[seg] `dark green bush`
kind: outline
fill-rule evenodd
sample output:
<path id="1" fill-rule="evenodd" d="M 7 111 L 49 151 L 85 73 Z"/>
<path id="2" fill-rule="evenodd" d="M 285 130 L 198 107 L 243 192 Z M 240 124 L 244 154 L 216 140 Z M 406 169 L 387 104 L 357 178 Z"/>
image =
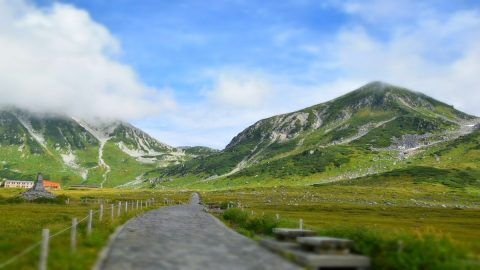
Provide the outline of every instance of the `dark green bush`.
<path id="1" fill-rule="evenodd" d="M 233 208 L 226 210 L 223 214 L 223 218 L 226 220 L 231 222 L 241 227 L 244 227 L 247 223 L 249 217 L 248 213 L 237 208 Z"/>
<path id="2" fill-rule="evenodd" d="M 272 235 L 272 228 L 278 227 L 279 223 L 274 217 L 269 216 L 265 216 L 253 217 L 247 212 L 237 208 L 232 208 L 225 211 L 223 215 L 223 219 L 229 221 L 233 225 L 241 229 L 243 234 L 248 235 L 253 235 L 257 234 L 266 235 Z"/>
<path id="3" fill-rule="evenodd" d="M 66 204 L 66 201 L 68 197 L 62 195 L 54 198 L 38 198 L 32 201 L 32 202 L 37 203 L 56 204 Z"/>
<path id="4" fill-rule="evenodd" d="M 247 224 L 246 225 L 246 229 L 256 234 L 269 235 L 271 235 L 274 228 L 278 227 L 278 221 L 274 218 L 270 216 L 264 216 L 260 217 L 254 217 L 248 220 Z"/>
<path id="5" fill-rule="evenodd" d="M 23 198 L 19 197 L 15 196 L 17 197 L 11 197 L 3 200 L 4 203 L 10 204 L 14 204 L 26 202 L 25 201 Z"/>

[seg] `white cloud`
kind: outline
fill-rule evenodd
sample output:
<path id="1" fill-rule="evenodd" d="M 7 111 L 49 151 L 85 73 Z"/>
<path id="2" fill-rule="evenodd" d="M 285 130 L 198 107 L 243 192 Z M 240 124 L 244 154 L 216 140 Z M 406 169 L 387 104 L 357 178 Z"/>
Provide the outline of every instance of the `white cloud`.
<path id="1" fill-rule="evenodd" d="M 237 70 L 233 71 L 220 71 L 214 77 L 214 84 L 213 89 L 207 91 L 207 96 L 222 105 L 227 106 L 231 106 L 239 108 L 257 108 L 266 105 L 273 96 L 274 96 L 275 92 L 270 81 L 265 74 L 258 72 L 251 72 Z"/>
<path id="2" fill-rule="evenodd" d="M 358 16 L 369 22 L 377 23 L 379 22 L 383 24 L 414 17 L 418 17 L 427 16 L 433 10 L 428 8 L 429 4 L 427 1 L 403 0 L 390 1 L 382 0 L 332 0 L 328 3 L 338 8 L 350 15 Z M 440 4 L 439 0 L 436 4 Z M 382 25 L 376 25 L 380 27 Z"/>
<path id="3" fill-rule="evenodd" d="M 367 28 L 360 24 L 354 24 L 342 29 L 330 43 L 316 46 L 309 44 L 304 46 L 308 51 L 317 57 L 310 67 L 309 76 L 326 72 L 333 74 L 331 80 L 317 82 L 317 88 L 323 90 L 335 87 L 340 81 L 347 85 L 354 83 L 362 84 L 374 80 L 381 80 L 423 92 L 469 113 L 480 115 L 480 109 L 478 105 L 480 97 L 478 74 L 480 74 L 480 20 L 480 14 L 475 11 L 456 11 L 446 17 L 430 16 L 416 20 L 408 24 L 403 23 L 392 26 L 387 36 L 376 36 L 370 33 Z M 354 88 L 346 88 L 343 92 L 349 91 Z"/>
<path id="4" fill-rule="evenodd" d="M 98 117 L 128 119 L 140 117 L 176 106 L 170 91 L 160 91 L 142 83 L 132 68 L 115 59 L 115 55 L 120 52 L 120 44 L 106 28 L 92 19 L 87 12 L 68 5 L 57 3 L 48 8 L 39 8 L 23 0 L 0 0 L 0 102 L 4 105 L 13 105 L 41 112 L 61 112 L 87 118 Z"/>

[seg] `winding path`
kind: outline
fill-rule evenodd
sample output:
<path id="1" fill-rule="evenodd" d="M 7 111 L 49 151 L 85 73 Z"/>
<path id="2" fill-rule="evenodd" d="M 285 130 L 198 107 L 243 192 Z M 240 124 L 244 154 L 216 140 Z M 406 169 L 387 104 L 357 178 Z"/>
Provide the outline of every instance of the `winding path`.
<path id="1" fill-rule="evenodd" d="M 209 214 L 202 211 L 202 206 L 198 204 L 199 200 L 198 195 L 194 194 L 189 205 L 167 207 L 151 211 L 127 222 L 110 246 L 107 256 L 100 265 L 99 269 L 108 270 L 139 269 L 264 269 L 301 269 L 262 248 L 255 242 L 231 230 Z"/>

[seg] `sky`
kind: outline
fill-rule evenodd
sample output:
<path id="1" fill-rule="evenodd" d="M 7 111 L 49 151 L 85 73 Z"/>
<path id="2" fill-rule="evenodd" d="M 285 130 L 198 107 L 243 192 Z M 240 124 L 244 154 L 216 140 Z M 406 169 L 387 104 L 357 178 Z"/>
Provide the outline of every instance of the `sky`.
<path id="1" fill-rule="evenodd" d="M 0 105 L 14 105 L 40 112 L 59 112 L 87 119 L 119 119 L 131 122 L 159 140 L 172 146 L 203 145 L 221 149 L 239 132 L 262 118 L 293 111 L 326 101 L 353 90 L 371 81 L 378 80 L 420 91 L 470 114 L 480 115 L 480 2 L 475 0 L 390 1 L 372 0 L 281 0 L 175 0 L 59 0 L 0 0 Z"/>

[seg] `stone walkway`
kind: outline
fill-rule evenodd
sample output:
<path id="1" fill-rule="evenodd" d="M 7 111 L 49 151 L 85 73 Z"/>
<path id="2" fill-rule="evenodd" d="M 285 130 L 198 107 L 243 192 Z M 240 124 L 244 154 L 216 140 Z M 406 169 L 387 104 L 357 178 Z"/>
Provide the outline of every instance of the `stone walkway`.
<path id="1" fill-rule="evenodd" d="M 127 222 L 110 247 L 109 253 L 99 269 L 117 270 L 130 269 L 230 269 L 301 269 L 262 248 L 255 242 L 231 230 L 212 216 L 202 211 L 202 207 L 198 203 L 198 195 L 194 194 L 189 205 L 167 207 L 152 211 Z"/>

